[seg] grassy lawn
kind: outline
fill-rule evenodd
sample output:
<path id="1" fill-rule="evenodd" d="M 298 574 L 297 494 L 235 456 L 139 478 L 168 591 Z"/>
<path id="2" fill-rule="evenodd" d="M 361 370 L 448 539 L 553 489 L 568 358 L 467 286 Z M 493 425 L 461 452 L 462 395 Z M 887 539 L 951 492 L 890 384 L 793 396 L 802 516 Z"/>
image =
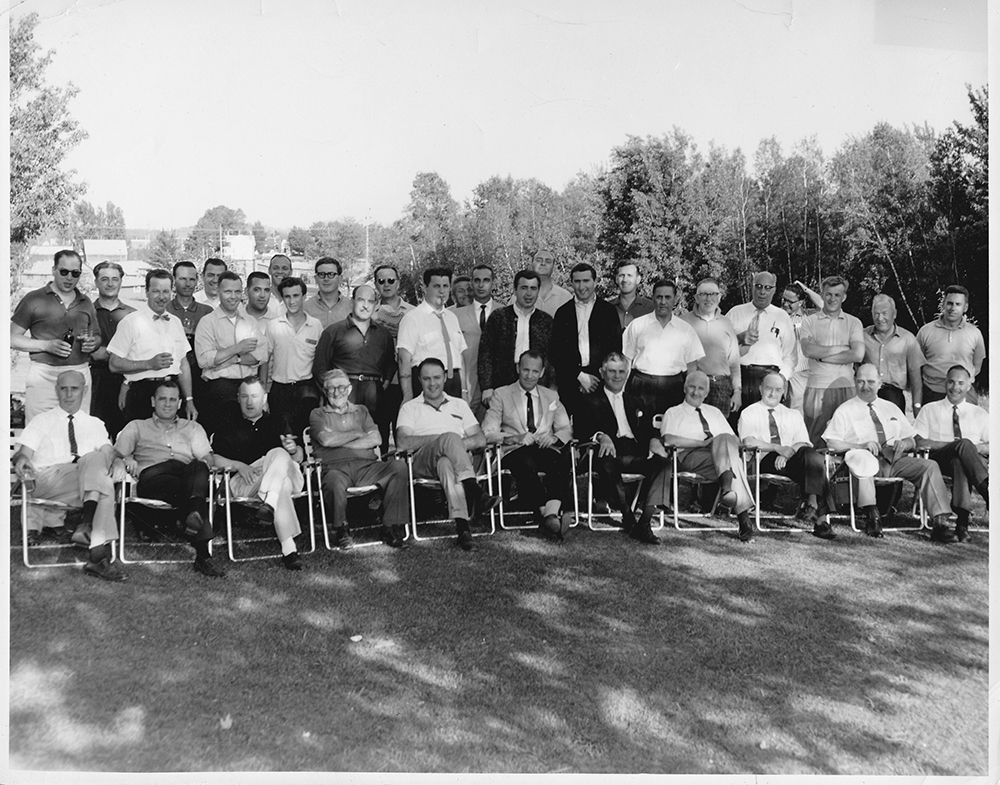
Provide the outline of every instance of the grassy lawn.
<path id="1" fill-rule="evenodd" d="M 234 565 L 226 581 L 203 580 L 186 565 L 131 566 L 127 585 L 107 585 L 69 569 L 27 571 L 11 557 L 11 768 L 131 771 L 430 771 L 978 775 L 987 774 L 988 536 L 979 534 L 973 544 L 934 546 L 923 535 L 895 534 L 874 542 L 838 526 L 839 539 L 829 544 L 801 534 L 770 534 L 745 547 L 729 534 L 665 532 L 661 548 L 636 545 L 620 534 L 574 531 L 562 547 L 519 532 L 478 539 L 478 551 L 465 555 L 448 540 L 427 542 L 396 552 L 383 547 L 307 556 L 308 573 L 290 574 L 275 560 Z"/>

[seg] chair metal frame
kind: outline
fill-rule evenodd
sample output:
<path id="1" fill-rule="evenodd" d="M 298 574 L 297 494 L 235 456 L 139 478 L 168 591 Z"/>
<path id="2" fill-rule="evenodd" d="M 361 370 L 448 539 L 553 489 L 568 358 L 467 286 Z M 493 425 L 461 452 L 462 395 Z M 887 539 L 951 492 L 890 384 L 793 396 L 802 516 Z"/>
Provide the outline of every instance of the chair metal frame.
<path id="1" fill-rule="evenodd" d="M 671 446 L 665 446 L 672 461 L 671 496 L 671 507 L 673 514 L 674 528 L 679 531 L 738 531 L 739 525 L 718 525 L 695 527 L 684 527 L 680 525 L 681 516 L 679 512 L 679 481 L 684 481 L 698 486 L 710 484 L 717 481 L 709 480 L 693 472 L 680 472 L 678 468 L 678 456 L 679 448 Z M 714 518 L 721 496 L 721 485 L 711 507 L 707 513 L 685 513 L 683 518 L 707 519 Z"/>
<path id="2" fill-rule="evenodd" d="M 781 486 L 797 486 L 796 482 L 787 476 L 775 473 L 761 472 L 760 465 L 766 452 L 756 447 L 749 447 L 743 446 L 744 457 L 753 459 L 753 473 L 748 472 L 748 480 L 753 480 L 753 485 L 755 513 L 755 526 L 758 531 L 764 533 L 793 533 L 810 532 L 809 529 L 797 526 L 777 527 L 765 527 L 760 520 L 764 517 L 781 520 L 796 520 L 798 516 L 775 513 L 762 514 L 761 495 L 761 481 Z M 829 524 L 831 514 L 827 513 L 824 517 Z"/>
<path id="3" fill-rule="evenodd" d="M 131 560 L 126 557 L 125 534 L 126 505 L 130 503 L 139 505 L 159 511 L 177 511 L 177 508 L 162 500 L 136 496 L 137 479 L 127 472 L 118 498 L 119 506 L 119 560 L 124 564 L 172 564 L 187 563 L 191 560 L 189 555 L 186 559 L 145 559 Z M 185 542 L 169 542 L 165 543 L 149 543 L 147 547 L 161 547 L 180 546 L 190 548 L 189 544 Z M 213 506 L 211 495 L 212 485 L 210 479 L 209 488 L 209 517 L 211 523 Z M 130 487 L 134 490 L 130 493 Z"/>
<path id="4" fill-rule="evenodd" d="M 921 486 L 914 484 L 915 505 L 920 509 L 916 526 L 882 526 L 882 531 L 896 532 L 919 531 L 928 527 L 927 516 L 921 493 Z M 848 469 L 846 478 L 849 491 L 849 512 L 847 516 L 839 513 L 831 513 L 830 517 L 847 517 L 854 532 L 862 534 L 864 530 L 857 526 L 856 505 L 854 489 L 854 478 Z M 827 448 L 822 451 L 827 468 L 828 481 L 833 484 L 835 480 L 835 475 L 843 461 L 844 451 L 834 451 Z M 882 477 L 876 475 L 873 479 L 876 488 L 897 485 L 901 486 L 905 479 L 897 476 Z M 832 465 L 836 459 L 837 466 Z"/>
<path id="5" fill-rule="evenodd" d="M 968 531 L 972 533 L 982 533 L 989 534 L 990 530 L 988 526 L 984 527 L 980 526 L 969 526 Z M 927 447 L 917 450 L 919 457 L 930 460 L 930 451 Z M 947 475 L 942 471 L 942 477 L 945 484 L 953 488 L 953 476 Z M 925 524 L 928 529 L 932 528 L 928 520 Z M 987 514 L 987 521 L 989 516 Z"/>
<path id="6" fill-rule="evenodd" d="M 586 475 L 587 485 L 587 505 L 586 518 L 588 530 L 599 532 L 621 532 L 622 528 L 610 525 L 594 525 L 598 518 L 615 519 L 615 513 L 597 513 L 593 512 L 594 496 L 594 491 L 593 487 L 595 474 L 593 463 L 594 459 L 594 453 L 598 446 L 595 441 L 579 442 L 571 442 L 573 450 L 572 461 L 575 512 L 578 522 L 580 518 L 578 491 L 578 481 Z M 634 512 L 640 495 L 642 482 L 646 479 L 642 473 L 627 472 L 622 474 L 623 485 L 636 484 L 636 489 L 631 501 L 631 508 Z M 579 473 L 577 467 L 576 449 L 584 450 L 586 455 L 587 467 L 586 473 Z M 651 527 L 654 531 L 664 528 L 664 517 L 662 513 L 658 517 L 658 524 Z"/>

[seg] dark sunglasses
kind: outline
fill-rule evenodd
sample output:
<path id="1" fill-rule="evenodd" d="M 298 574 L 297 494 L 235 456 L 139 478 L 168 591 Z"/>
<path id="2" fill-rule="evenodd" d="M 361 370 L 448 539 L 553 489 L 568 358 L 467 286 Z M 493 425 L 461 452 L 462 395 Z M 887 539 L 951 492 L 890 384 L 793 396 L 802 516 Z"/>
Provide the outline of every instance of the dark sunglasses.
<path id="1" fill-rule="evenodd" d="M 397 280 L 395 278 L 389 279 L 381 278 L 376 281 L 378 285 L 394 284 Z"/>
<path id="2" fill-rule="evenodd" d="M 60 268 L 56 268 L 57 272 L 64 276 L 71 276 L 74 278 L 80 278 L 82 271 L 80 270 L 72 270 Z"/>

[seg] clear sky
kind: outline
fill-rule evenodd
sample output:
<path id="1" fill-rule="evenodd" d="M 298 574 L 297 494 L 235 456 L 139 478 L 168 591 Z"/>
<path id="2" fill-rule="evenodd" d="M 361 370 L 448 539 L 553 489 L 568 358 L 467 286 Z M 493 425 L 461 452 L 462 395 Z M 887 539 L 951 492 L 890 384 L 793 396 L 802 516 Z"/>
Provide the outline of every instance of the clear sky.
<path id="1" fill-rule="evenodd" d="M 349 217 L 387 223 L 401 216 L 417 171 L 438 171 L 460 201 L 491 175 L 534 177 L 559 190 L 579 171 L 594 171 L 628 135 L 660 135 L 678 125 L 705 150 L 710 140 L 752 156 L 760 139 L 775 135 L 787 153 L 795 142 L 814 133 L 827 155 L 849 136 L 863 134 L 881 119 L 897 125 L 927 123 L 941 131 L 954 120 L 970 121 L 964 85 L 987 83 L 987 0 L 652 0 L 648 2 L 402 2 L 310 0 L 30 0 L 15 5 L 14 15 L 38 11 L 37 42 L 57 52 L 48 73 L 50 83 L 73 82 L 80 90 L 70 109 L 90 135 L 69 159 L 96 205 L 110 200 L 123 208 L 129 228 L 191 226 L 207 208 L 220 204 L 243 209 L 248 218 L 278 228 Z"/>

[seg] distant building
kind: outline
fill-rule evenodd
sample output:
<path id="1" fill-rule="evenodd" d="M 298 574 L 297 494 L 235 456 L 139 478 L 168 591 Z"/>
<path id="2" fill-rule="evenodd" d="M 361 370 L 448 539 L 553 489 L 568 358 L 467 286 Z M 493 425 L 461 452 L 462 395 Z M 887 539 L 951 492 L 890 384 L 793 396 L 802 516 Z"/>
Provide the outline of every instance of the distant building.
<path id="1" fill-rule="evenodd" d="M 84 264 L 91 269 L 100 262 L 107 261 L 123 264 L 128 260 L 128 252 L 126 240 L 84 239 L 83 244 Z"/>

